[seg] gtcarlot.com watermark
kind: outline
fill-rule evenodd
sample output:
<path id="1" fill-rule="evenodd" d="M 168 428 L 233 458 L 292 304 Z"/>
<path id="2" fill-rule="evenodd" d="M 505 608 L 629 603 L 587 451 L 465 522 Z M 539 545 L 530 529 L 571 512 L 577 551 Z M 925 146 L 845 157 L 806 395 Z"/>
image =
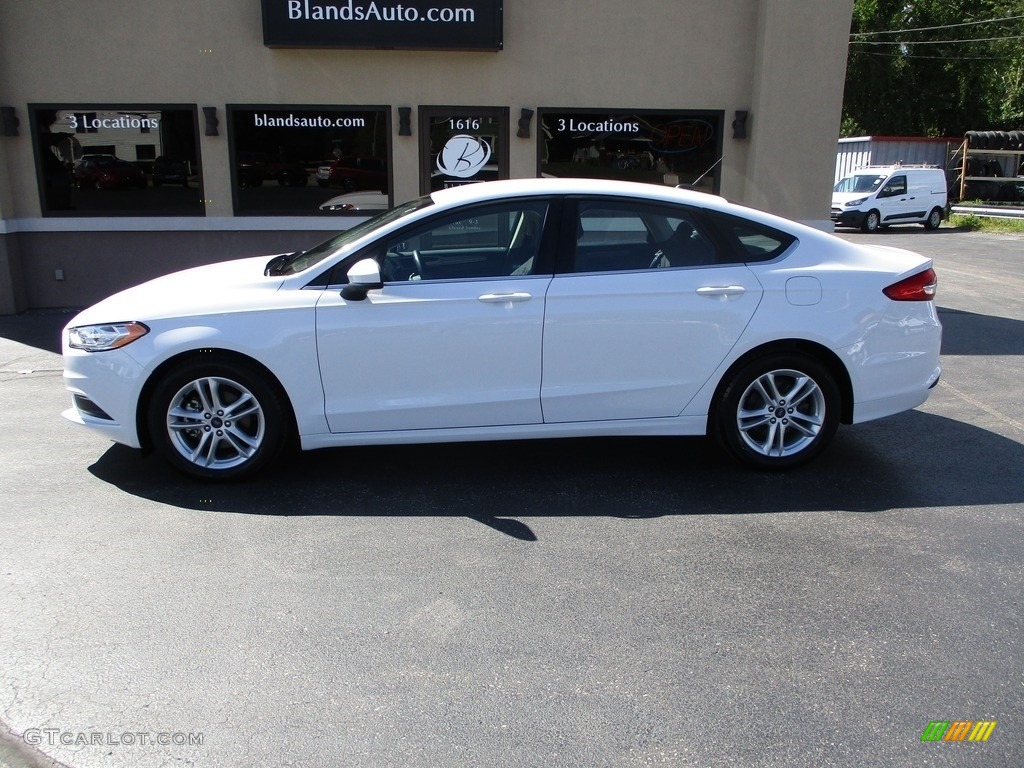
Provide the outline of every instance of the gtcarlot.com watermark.
<path id="1" fill-rule="evenodd" d="M 205 734 L 201 732 L 97 731 L 74 731 L 55 728 L 30 728 L 25 731 L 22 737 L 25 743 L 34 746 L 185 746 L 203 745 Z"/>

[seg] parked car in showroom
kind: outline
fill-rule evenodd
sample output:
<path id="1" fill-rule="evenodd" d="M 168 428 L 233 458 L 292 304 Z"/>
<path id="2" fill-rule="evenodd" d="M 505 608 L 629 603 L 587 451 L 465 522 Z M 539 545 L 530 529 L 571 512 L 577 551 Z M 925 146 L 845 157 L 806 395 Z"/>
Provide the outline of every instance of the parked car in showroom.
<path id="1" fill-rule="evenodd" d="M 153 187 L 159 187 L 165 184 L 188 186 L 189 174 L 189 166 L 186 161 L 159 155 L 153 163 L 151 171 L 151 178 Z"/>
<path id="2" fill-rule="evenodd" d="M 243 153 L 239 154 L 236 170 L 236 176 L 239 186 L 246 187 L 257 187 L 262 185 L 264 181 L 276 181 L 280 186 L 293 187 L 304 187 L 308 182 L 309 174 L 302 163 L 276 159 L 260 153 Z"/>
<path id="3" fill-rule="evenodd" d="M 348 191 L 367 190 L 382 191 L 388 189 L 388 181 L 386 163 L 382 158 L 339 157 L 330 163 L 320 165 L 315 174 L 318 185 L 322 187 L 335 186 Z"/>
<path id="4" fill-rule="evenodd" d="M 597 180 L 535 179 L 484 183 L 437 191 L 366 220 L 310 250 L 230 261 L 178 272 L 116 294 L 77 315 L 63 332 L 64 377 L 73 405 L 64 416 L 128 447 L 154 449 L 181 471 L 201 479 L 226 479 L 255 474 L 296 441 L 303 449 L 376 444 L 621 435 L 712 435 L 737 460 L 756 467 L 785 469 L 806 463 L 825 449 L 840 423 L 855 424 L 908 410 L 924 402 L 940 375 L 940 327 L 933 301 L 937 281 L 931 260 L 908 251 L 849 243 L 819 231 L 705 194 L 652 185 Z"/>
<path id="5" fill-rule="evenodd" d="M 320 211 L 336 213 L 371 211 L 377 212 L 389 209 L 389 198 L 388 193 L 372 191 L 359 191 L 347 193 L 330 198 L 319 206 Z"/>
<path id="6" fill-rule="evenodd" d="M 73 175 L 76 188 L 112 189 L 124 187 L 133 187 L 144 188 L 147 183 L 145 173 L 137 166 L 113 155 L 103 154 L 84 155 L 74 164 Z"/>

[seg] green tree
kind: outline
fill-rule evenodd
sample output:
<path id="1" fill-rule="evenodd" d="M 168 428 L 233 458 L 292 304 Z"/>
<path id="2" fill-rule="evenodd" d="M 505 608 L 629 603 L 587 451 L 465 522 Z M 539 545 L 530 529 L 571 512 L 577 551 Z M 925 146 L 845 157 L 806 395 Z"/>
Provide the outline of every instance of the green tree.
<path id="1" fill-rule="evenodd" d="M 960 136 L 968 130 L 1024 130 L 1024 0 L 855 0 L 844 100 L 842 135 Z"/>

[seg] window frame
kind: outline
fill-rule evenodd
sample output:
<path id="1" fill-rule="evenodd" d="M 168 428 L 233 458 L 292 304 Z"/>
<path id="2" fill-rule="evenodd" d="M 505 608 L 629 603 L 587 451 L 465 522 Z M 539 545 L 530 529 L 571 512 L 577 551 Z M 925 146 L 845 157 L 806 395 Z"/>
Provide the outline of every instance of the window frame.
<path id="1" fill-rule="evenodd" d="M 563 214 L 555 274 L 560 275 L 588 275 L 631 274 L 660 271 L 704 269 L 734 262 L 722 260 L 722 253 L 736 254 L 735 248 L 725 242 L 720 231 L 708 220 L 705 209 L 671 201 L 623 196 L 583 195 L 566 196 Z M 683 265 L 658 268 L 635 268 L 579 272 L 575 268 L 578 227 L 581 205 L 592 202 L 612 206 L 616 205 L 657 208 L 669 211 L 676 210 L 693 221 L 699 235 L 714 249 L 716 256 L 715 260 L 706 264 Z M 652 248 L 658 244 L 652 243 Z"/>
<path id="2" fill-rule="evenodd" d="M 227 127 L 229 167 L 229 180 L 231 191 L 232 214 L 237 217 L 268 216 L 366 217 L 368 213 L 365 209 L 341 212 L 320 210 L 318 205 L 310 210 L 287 208 L 242 209 L 239 197 L 239 157 L 248 153 L 257 153 L 261 150 L 245 147 L 239 147 L 235 121 L 238 114 L 247 112 L 286 113 L 315 113 L 380 112 L 384 119 L 384 126 L 387 197 L 387 208 L 394 206 L 394 143 L 391 105 L 378 104 L 333 104 L 231 103 L 225 105 L 225 119 Z M 335 191 L 334 195 L 327 194 L 325 199 L 345 193 L 341 187 L 325 187 L 321 190 L 326 194 Z M 307 181 L 307 185 L 317 185 L 315 176 Z M 325 158 L 320 164 L 328 164 Z"/>
<path id="3" fill-rule="evenodd" d="M 157 103 L 151 102 L 131 103 L 115 102 L 36 102 L 27 104 L 30 125 L 32 149 L 36 174 L 36 181 L 41 216 L 45 218 L 91 218 L 162 217 L 171 216 L 204 217 L 206 213 L 206 198 L 204 190 L 204 166 L 198 116 L 198 106 L 194 103 Z M 39 140 L 40 134 L 39 113 L 44 111 L 73 112 L 77 117 L 86 114 L 93 116 L 101 112 L 174 112 L 187 112 L 191 115 L 192 138 L 195 147 L 198 195 L 198 206 L 145 209 L 118 208 L 102 209 L 51 209 L 47 202 L 47 185 L 43 165 L 43 148 Z M 75 131 L 74 137 L 95 135 L 99 130 L 87 128 L 84 132 Z"/>
<path id="4" fill-rule="evenodd" d="M 724 249 L 718 253 L 731 253 L 733 258 L 726 261 L 719 259 L 718 263 L 722 265 L 731 264 L 755 264 L 768 263 L 784 258 L 794 245 L 799 244 L 799 237 L 793 234 L 754 220 L 719 211 L 703 209 L 706 220 L 716 234 L 717 240 Z M 751 227 L 762 230 L 765 235 L 779 241 L 779 246 L 762 258 L 751 258 L 752 255 L 733 230 L 733 221 Z"/>
<path id="5" fill-rule="evenodd" d="M 497 148 L 492 147 L 492 155 L 498 167 L 497 179 L 510 179 L 510 132 L 509 128 L 510 112 L 509 107 L 495 106 L 464 106 L 420 105 L 417 110 L 419 132 L 418 143 L 419 154 L 418 169 L 418 178 L 420 194 L 426 195 L 432 192 L 431 180 L 437 156 L 441 148 L 431 146 L 431 119 L 444 117 L 454 120 L 471 120 L 475 118 L 484 117 L 496 120 L 498 131 L 497 139 L 499 144 Z M 471 181 L 466 183 L 480 183 Z"/>
<path id="6" fill-rule="evenodd" d="M 879 198 L 888 198 L 906 194 L 908 189 L 908 180 L 906 174 L 899 175 L 890 177 L 887 182 L 878 195 Z M 897 188 L 893 189 L 892 185 L 902 182 L 902 188 Z"/>
<path id="7" fill-rule="evenodd" d="M 554 231 L 559 218 L 557 199 L 551 196 L 525 196 L 516 198 L 486 201 L 441 212 L 382 238 L 363 251 L 360 258 L 372 257 L 383 267 L 381 260 L 390 249 L 390 244 L 417 237 L 463 219 L 478 216 L 498 215 L 510 212 L 520 207 L 546 206 L 533 267 L 528 274 L 486 275 L 466 277 L 452 277 L 430 278 L 412 281 L 408 280 L 385 280 L 385 285 L 407 285 L 413 283 L 432 284 L 448 282 L 469 282 L 527 278 L 541 276 L 550 277 L 553 273 L 553 261 L 556 238 Z"/>
<path id="8" fill-rule="evenodd" d="M 665 118 L 669 120 L 668 125 L 678 122 L 701 121 L 709 123 L 716 129 L 711 141 L 713 158 L 699 172 L 703 174 L 710 174 L 713 181 L 709 192 L 719 195 L 721 186 L 721 160 L 723 156 L 726 125 L 725 111 L 720 109 L 662 109 L 630 108 L 612 109 L 600 107 L 539 107 L 537 113 L 536 176 L 543 176 L 547 153 L 545 144 L 552 140 L 546 133 L 545 121 L 561 117 L 580 118 L 588 121 L 605 120 L 626 122 L 637 117 Z M 678 178 L 678 184 L 687 186 L 692 185 L 696 179 Z M 624 178 L 623 176 L 603 174 L 595 178 L 611 179 Z M 640 182 L 664 185 L 664 180 L 656 182 Z M 682 154 L 665 152 L 660 154 Z M 581 174 L 571 173 L 576 176 Z"/>

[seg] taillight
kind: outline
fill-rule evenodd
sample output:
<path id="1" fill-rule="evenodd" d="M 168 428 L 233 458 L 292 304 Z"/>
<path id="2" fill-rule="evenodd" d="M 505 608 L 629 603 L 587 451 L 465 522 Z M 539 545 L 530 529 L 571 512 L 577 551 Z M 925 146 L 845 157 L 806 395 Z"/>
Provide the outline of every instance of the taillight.
<path id="1" fill-rule="evenodd" d="M 900 281 L 883 289 L 883 293 L 889 298 L 895 301 L 928 301 L 933 300 L 936 292 L 937 278 L 935 270 L 930 268 Z"/>

